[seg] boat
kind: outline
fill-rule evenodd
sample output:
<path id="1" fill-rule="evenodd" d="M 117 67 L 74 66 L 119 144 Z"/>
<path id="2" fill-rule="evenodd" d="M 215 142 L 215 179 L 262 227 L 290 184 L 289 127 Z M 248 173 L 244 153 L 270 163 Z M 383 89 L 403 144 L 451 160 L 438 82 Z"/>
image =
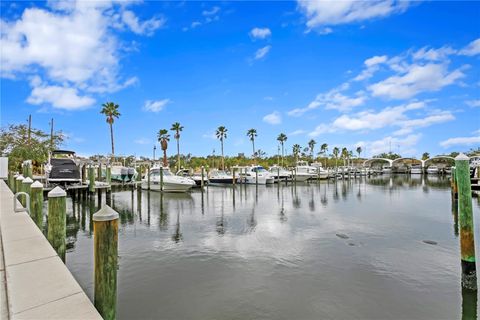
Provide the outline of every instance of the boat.
<path id="1" fill-rule="evenodd" d="M 329 179 L 328 178 L 328 171 L 324 169 L 322 164 L 319 162 L 315 162 L 310 165 L 315 168 L 316 168 L 317 172 L 317 178 L 321 180 Z"/>
<path id="2" fill-rule="evenodd" d="M 413 174 L 423 174 L 423 167 L 422 169 L 421 165 L 413 165 L 410 170 L 410 173 Z"/>
<path id="3" fill-rule="evenodd" d="M 240 177 L 240 181 L 246 184 L 257 184 L 261 185 L 272 184 L 274 183 L 274 177 L 270 175 L 268 171 L 261 166 L 256 165 L 252 165 L 252 166 L 240 168 L 239 171 Z"/>
<path id="4" fill-rule="evenodd" d="M 392 171 L 392 167 L 389 165 L 384 165 L 382 168 L 382 173 L 385 174 L 390 174 Z"/>
<path id="5" fill-rule="evenodd" d="M 305 181 L 309 179 L 314 179 L 318 178 L 318 173 L 316 168 L 307 164 L 309 163 L 305 161 L 298 161 L 294 171 L 296 181 Z"/>
<path id="6" fill-rule="evenodd" d="M 273 176 L 274 180 L 274 182 L 285 181 L 291 181 L 291 172 L 282 167 L 275 165 L 271 167 L 270 167 L 268 171 L 269 171 L 270 175 Z"/>
<path id="7" fill-rule="evenodd" d="M 155 166 L 150 170 L 149 177 L 146 174 L 142 181 L 142 189 L 148 189 L 148 177 L 150 180 L 150 190 L 168 192 L 185 192 L 191 189 L 195 185 L 195 181 L 189 178 L 185 177 L 178 176 L 173 174 L 168 167 Z"/>
<path id="8" fill-rule="evenodd" d="M 428 167 L 426 171 L 427 171 L 427 174 L 438 174 L 439 170 L 440 169 L 436 166 L 432 165 Z"/>
<path id="9" fill-rule="evenodd" d="M 191 170 L 187 169 L 180 169 L 176 174 L 177 176 L 186 177 L 187 177 L 195 181 L 197 187 L 202 185 L 202 174 L 200 173 L 191 172 Z M 205 174 L 203 177 L 203 181 L 204 185 L 207 185 L 209 181 L 207 176 Z"/>
<path id="10" fill-rule="evenodd" d="M 45 171 L 47 183 L 62 184 L 66 184 L 81 183 L 81 179 L 80 170 L 76 161 L 75 152 L 67 150 L 53 150 L 49 155 L 48 163 L 45 166 Z"/>
<path id="11" fill-rule="evenodd" d="M 212 185 L 212 184 L 216 185 L 221 184 L 233 184 L 233 176 L 229 174 L 222 170 L 212 170 L 208 175 L 209 184 Z"/>
<path id="12" fill-rule="evenodd" d="M 131 167 L 127 167 L 125 166 L 120 162 L 113 162 L 110 167 L 111 167 L 111 180 L 116 181 L 123 182 L 130 182 L 135 180 L 138 174 L 135 168 Z"/>

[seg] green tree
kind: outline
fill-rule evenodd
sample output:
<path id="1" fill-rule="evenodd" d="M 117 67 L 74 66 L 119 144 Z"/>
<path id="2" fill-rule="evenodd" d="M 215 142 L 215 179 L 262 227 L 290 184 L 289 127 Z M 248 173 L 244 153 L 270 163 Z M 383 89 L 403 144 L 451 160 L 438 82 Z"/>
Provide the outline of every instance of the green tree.
<path id="1" fill-rule="evenodd" d="M 168 166 L 167 155 L 166 150 L 167 152 L 168 147 L 168 143 L 170 139 L 170 136 L 167 129 L 160 129 L 157 135 L 158 142 L 160 143 L 161 148 L 163 151 L 163 166 L 166 167 Z"/>
<path id="2" fill-rule="evenodd" d="M 298 144 L 294 144 L 292 147 L 293 154 L 295 159 L 295 165 L 298 161 L 298 156 L 301 150 L 301 146 Z"/>
<path id="3" fill-rule="evenodd" d="M 313 139 L 311 139 L 308 143 L 308 144 L 310 151 L 310 155 L 313 161 L 314 156 L 313 158 L 314 152 L 314 148 L 316 144 L 316 141 Z"/>
<path id="4" fill-rule="evenodd" d="M 361 146 L 358 146 L 356 149 L 356 151 L 358 155 L 359 159 L 361 155 L 361 154 L 363 150 L 362 150 Z"/>
<path id="5" fill-rule="evenodd" d="M 216 135 L 217 139 L 219 139 L 221 143 L 221 147 L 222 163 L 222 170 L 225 170 L 224 148 L 224 141 L 227 137 L 228 128 L 227 130 L 225 126 L 219 126 L 216 131 Z"/>
<path id="6" fill-rule="evenodd" d="M 284 164 L 284 144 L 286 140 L 287 142 L 288 137 L 283 133 L 282 133 L 277 137 L 277 141 L 279 141 L 281 145 L 282 151 L 282 167 Z"/>
<path id="7" fill-rule="evenodd" d="M 332 152 L 335 158 L 335 165 L 337 168 L 338 164 L 338 158 L 340 151 L 338 147 L 334 147 Z"/>
<path id="8" fill-rule="evenodd" d="M 327 159 L 326 154 L 328 150 L 328 145 L 327 143 L 323 143 L 320 148 L 320 152 L 322 153 L 325 158 L 325 169 L 327 166 Z"/>
<path id="9" fill-rule="evenodd" d="M 114 141 L 113 126 L 114 120 L 119 118 L 120 114 L 118 110 L 119 109 L 119 105 L 112 102 L 108 102 L 103 104 L 102 105 L 102 109 L 100 113 L 105 115 L 106 117 L 106 121 L 109 125 L 110 127 L 111 143 L 112 159 L 114 159 Z"/>
<path id="10" fill-rule="evenodd" d="M 252 154 L 254 158 L 256 157 L 255 144 L 255 138 L 257 137 L 257 133 L 256 129 L 252 129 L 254 128 L 247 130 L 247 135 L 252 143 L 252 148 L 253 154 Z"/>
<path id="11" fill-rule="evenodd" d="M 430 154 L 428 152 L 424 152 L 422 155 L 422 160 L 426 160 L 430 158 Z"/>
<path id="12" fill-rule="evenodd" d="M 341 152 L 341 156 L 343 160 L 343 164 L 345 167 L 346 163 L 346 159 L 348 158 L 348 152 L 347 148 L 343 147 L 345 148 L 342 148 Z"/>
<path id="13" fill-rule="evenodd" d="M 184 128 L 180 123 L 176 122 L 174 123 L 173 123 L 171 128 L 169 129 L 172 131 L 174 131 L 174 139 L 176 139 L 177 145 L 177 171 L 180 170 L 180 147 L 179 143 L 180 137 L 180 133 L 183 129 Z"/>

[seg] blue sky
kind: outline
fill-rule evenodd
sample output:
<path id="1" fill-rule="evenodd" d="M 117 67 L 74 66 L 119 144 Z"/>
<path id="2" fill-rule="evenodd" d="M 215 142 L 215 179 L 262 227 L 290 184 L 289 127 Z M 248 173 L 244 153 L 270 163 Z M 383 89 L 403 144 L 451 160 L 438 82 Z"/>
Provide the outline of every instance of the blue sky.
<path id="1" fill-rule="evenodd" d="M 228 128 L 225 154 L 251 153 L 251 146 L 246 134 L 247 129 L 256 128 L 258 132 L 256 146 L 273 156 L 277 151 L 276 136 L 283 131 L 288 137 L 286 144 L 289 153 L 294 142 L 304 146 L 312 138 L 321 143 L 353 149 L 362 145 L 367 155 L 391 151 L 410 156 L 419 156 L 425 151 L 438 154 L 480 146 L 480 2 L 349 1 L 337 2 L 315 1 L 305 2 L 117 2 L 113 1 L 27 2 L 1 2 L 1 124 L 22 123 L 32 114 L 34 126 L 48 131 L 50 118 L 69 137 L 64 146 L 84 155 L 110 152 L 109 127 L 99 113 L 102 102 L 113 101 L 119 104 L 122 115 L 114 125 L 117 154 L 151 155 L 158 130 L 178 121 L 185 127 L 181 137 L 181 152 L 204 156 L 220 149 L 219 143 L 213 136 L 215 129 L 222 124 Z"/>

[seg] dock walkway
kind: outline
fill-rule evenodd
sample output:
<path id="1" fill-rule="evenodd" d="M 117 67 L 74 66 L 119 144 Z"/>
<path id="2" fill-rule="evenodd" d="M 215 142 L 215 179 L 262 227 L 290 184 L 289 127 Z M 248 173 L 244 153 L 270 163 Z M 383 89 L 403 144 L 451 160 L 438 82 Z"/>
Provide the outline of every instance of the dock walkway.
<path id="1" fill-rule="evenodd" d="M 27 212 L 14 212 L 13 205 L 13 194 L 4 181 L 0 179 L 0 264 L 1 286 L 1 319 L 102 319 L 89 299 Z"/>

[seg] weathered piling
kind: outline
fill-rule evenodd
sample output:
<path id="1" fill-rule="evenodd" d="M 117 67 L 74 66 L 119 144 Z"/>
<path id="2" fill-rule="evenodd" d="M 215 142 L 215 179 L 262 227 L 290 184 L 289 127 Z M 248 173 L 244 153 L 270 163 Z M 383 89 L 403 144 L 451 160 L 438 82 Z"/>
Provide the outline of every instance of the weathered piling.
<path id="1" fill-rule="evenodd" d="M 15 193 L 21 192 L 23 188 L 22 185 L 23 179 L 24 181 L 24 176 L 19 174 L 15 180 Z M 22 200 L 24 198 L 21 194 L 20 198 L 20 202 L 23 203 Z"/>
<path id="2" fill-rule="evenodd" d="M 451 181 L 452 195 L 455 198 L 453 199 L 457 199 L 458 197 L 458 188 L 456 178 L 456 172 L 455 167 L 452 167 Z"/>
<path id="3" fill-rule="evenodd" d="M 89 181 L 89 185 L 88 189 L 91 194 L 95 192 L 95 175 L 94 168 L 93 166 L 89 166 L 88 171 Z"/>
<path id="4" fill-rule="evenodd" d="M 150 167 L 147 167 L 147 190 L 150 190 L 151 183 L 150 172 Z"/>
<path id="5" fill-rule="evenodd" d="M 255 183 L 257 187 L 258 185 L 258 168 L 256 168 L 255 173 Z"/>
<path id="6" fill-rule="evenodd" d="M 61 188 L 57 186 L 52 190 L 48 194 L 48 223 L 47 238 L 50 243 L 57 253 L 61 259 L 65 262 L 66 244 L 65 237 L 66 239 L 66 192 Z"/>
<path id="7" fill-rule="evenodd" d="M 43 194 L 43 185 L 39 181 L 35 181 L 31 186 L 30 201 L 31 201 L 30 206 L 30 211 L 31 209 L 30 215 L 32 219 L 41 230 L 43 222 L 43 203 L 44 199 Z"/>
<path id="8" fill-rule="evenodd" d="M 277 167 L 277 184 L 280 185 L 280 176 L 279 171 L 280 173 L 279 167 Z"/>
<path id="9" fill-rule="evenodd" d="M 160 170 L 160 191 L 163 191 L 164 190 L 163 177 L 163 168 L 161 165 Z"/>
<path id="10" fill-rule="evenodd" d="M 116 319 L 117 278 L 118 252 L 118 220 L 119 216 L 117 212 L 108 206 L 104 206 L 98 212 L 93 215 L 94 228 L 94 304 L 104 320 Z"/>
<path id="11" fill-rule="evenodd" d="M 111 167 L 109 164 L 106 168 L 106 184 L 107 182 L 110 186 L 111 182 Z"/>
<path id="12" fill-rule="evenodd" d="M 101 163 L 99 163 L 97 169 L 97 180 L 100 181 L 102 180 L 102 167 Z"/>
<path id="13" fill-rule="evenodd" d="M 87 173 L 86 172 L 86 166 L 84 163 L 81 168 L 81 178 L 82 184 L 85 184 L 86 182 Z"/>
<path id="14" fill-rule="evenodd" d="M 30 195 L 31 191 L 31 186 L 33 182 L 33 181 L 29 176 L 22 181 L 22 187 L 21 191 L 22 191 Z M 26 197 L 22 197 L 21 202 L 24 207 L 27 207 L 26 201 L 27 201 Z"/>
<path id="15" fill-rule="evenodd" d="M 15 193 L 15 177 L 13 172 L 11 171 L 9 171 L 8 174 L 8 185 L 12 192 Z"/>
<path id="16" fill-rule="evenodd" d="M 205 169 L 203 165 L 201 168 L 201 188 L 202 192 L 204 188 L 204 181 L 205 173 Z"/>
<path id="17" fill-rule="evenodd" d="M 236 183 L 236 173 L 235 175 L 236 171 L 236 168 L 233 168 L 232 173 L 232 184 L 235 185 Z"/>
<path id="18" fill-rule="evenodd" d="M 477 290 L 477 281 L 475 259 L 474 227 L 472 207 L 472 196 L 470 176 L 469 158 L 465 154 L 460 154 L 455 159 L 455 175 L 458 191 L 458 206 L 460 233 L 461 255 L 462 277 L 462 287 L 471 290 Z"/>

